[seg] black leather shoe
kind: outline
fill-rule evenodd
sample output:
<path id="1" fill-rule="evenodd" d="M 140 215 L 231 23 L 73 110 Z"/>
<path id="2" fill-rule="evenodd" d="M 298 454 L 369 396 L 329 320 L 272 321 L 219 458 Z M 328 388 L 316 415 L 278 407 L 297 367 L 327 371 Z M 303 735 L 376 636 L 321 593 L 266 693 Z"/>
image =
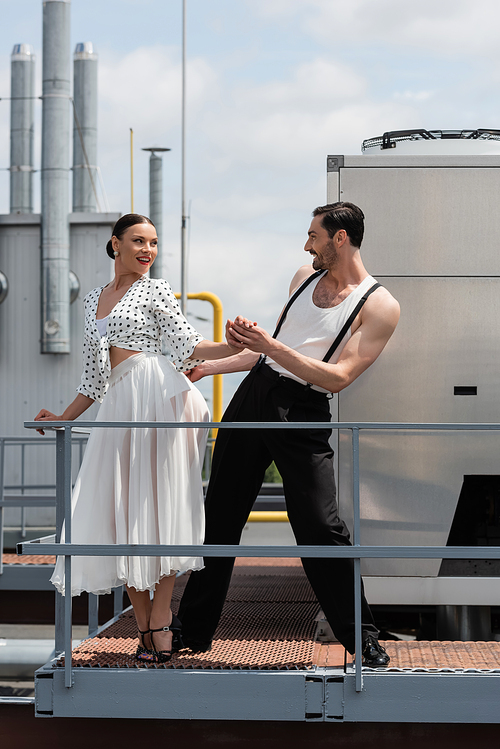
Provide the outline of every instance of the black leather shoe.
<path id="1" fill-rule="evenodd" d="M 183 639 L 184 647 L 189 648 L 192 652 L 197 653 L 207 652 L 211 650 L 212 645 L 212 641 L 203 641 L 192 639 L 188 637 L 184 636 Z"/>
<path id="2" fill-rule="evenodd" d="M 362 653 L 364 666 L 373 667 L 380 667 L 387 666 L 390 661 L 390 657 L 378 641 L 373 635 L 370 635 L 364 640 Z"/>

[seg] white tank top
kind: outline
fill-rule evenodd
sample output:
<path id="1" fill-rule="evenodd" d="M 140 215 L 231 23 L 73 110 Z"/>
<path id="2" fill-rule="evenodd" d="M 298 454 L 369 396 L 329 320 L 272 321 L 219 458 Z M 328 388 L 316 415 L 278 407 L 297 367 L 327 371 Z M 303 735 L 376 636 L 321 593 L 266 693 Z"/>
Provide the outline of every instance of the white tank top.
<path id="1" fill-rule="evenodd" d="M 322 360 L 325 355 L 365 292 L 377 282 L 371 275 L 364 279 L 355 290 L 350 293 L 341 303 L 333 307 L 325 308 L 320 308 L 313 303 L 313 294 L 317 284 L 324 274 L 315 281 L 311 282 L 295 301 L 290 308 L 277 338 L 281 342 L 298 352 L 313 359 Z M 283 375 L 305 384 L 307 383 L 268 357 L 265 361 L 271 368 Z M 351 336 L 350 328 L 331 358 L 329 363 L 336 363 L 345 345 Z M 326 393 L 328 391 L 318 386 L 312 385 L 313 389 Z"/>
<path id="2" fill-rule="evenodd" d="M 101 337 L 105 336 L 107 331 L 107 324 L 109 315 L 104 318 L 100 319 L 96 319 L 96 325 L 99 333 Z"/>

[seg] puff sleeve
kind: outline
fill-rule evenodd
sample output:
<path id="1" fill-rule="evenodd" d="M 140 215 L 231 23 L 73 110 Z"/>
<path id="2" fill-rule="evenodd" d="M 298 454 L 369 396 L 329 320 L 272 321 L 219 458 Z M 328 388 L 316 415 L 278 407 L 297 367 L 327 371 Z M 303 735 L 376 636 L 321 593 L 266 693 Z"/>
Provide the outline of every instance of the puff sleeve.
<path id="1" fill-rule="evenodd" d="M 204 339 L 189 323 L 181 312 L 178 302 L 167 281 L 159 278 L 155 283 L 152 296 L 154 314 L 163 335 L 164 349 L 165 354 L 179 371 L 186 371 L 201 363 L 203 359 L 189 359 L 198 343 Z"/>

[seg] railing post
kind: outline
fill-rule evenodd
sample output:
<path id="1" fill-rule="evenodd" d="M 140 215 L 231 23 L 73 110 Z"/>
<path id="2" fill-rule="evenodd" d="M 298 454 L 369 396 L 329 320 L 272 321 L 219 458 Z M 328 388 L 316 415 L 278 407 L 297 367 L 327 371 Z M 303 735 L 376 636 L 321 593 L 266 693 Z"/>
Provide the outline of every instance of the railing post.
<path id="1" fill-rule="evenodd" d="M 360 558 L 354 558 L 354 611 L 355 633 L 355 688 L 357 692 L 361 692 L 363 688 L 362 669 L 362 632 L 361 589 Z M 355 547 L 360 546 L 360 494 L 359 481 L 360 477 L 359 468 L 359 427 L 352 428 L 353 480 L 353 516 L 354 520 L 353 535 L 353 544 Z"/>
<path id="2" fill-rule="evenodd" d="M 99 596 L 95 594 L 89 593 L 88 596 L 88 635 L 91 636 L 98 628 L 98 620 L 99 600 Z"/>
<path id="3" fill-rule="evenodd" d="M 25 484 L 25 443 L 21 443 L 21 494 L 24 495 L 26 490 L 24 488 Z M 26 538 L 26 508 L 22 506 L 21 511 L 21 538 Z"/>
<path id="4" fill-rule="evenodd" d="M 65 590 L 64 613 L 64 641 L 65 663 L 65 685 L 68 689 L 73 686 L 72 675 L 72 608 L 71 585 L 71 564 L 72 560 L 71 555 L 65 555 Z M 71 427 L 64 427 L 63 470 L 63 480 L 65 523 L 65 543 L 71 543 L 71 527 L 72 523 L 71 502 L 71 492 L 72 488 L 71 473 L 71 454 L 72 448 L 71 431 Z"/>
<path id="5" fill-rule="evenodd" d="M 114 617 L 118 616 L 123 610 L 123 585 L 118 587 L 113 590 Z"/>
<path id="6" fill-rule="evenodd" d="M 0 506 L 0 575 L 3 574 L 3 560 L 4 538 L 4 509 L 3 505 L 4 493 L 4 458 L 5 442 L 3 438 L 0 438 L 0 500 L 3 502 Z"/>
<path id="7" fill-rule="evenodd" d="M 64 520 L 64 439 L 65 435 L 63 430 L 57 429 L 56 432 L 56 543 L 60 543 L 62 528 Z"/>
<path id="8" fill-rule="evenodd" d="M 61 543 L 61 535 L 64 518 L 64 443 L 65 433 L 61 430 L 56 430 L 56 543 Z M 58 656 L 64 651 L 64 598 L 60 592 L 56 590 L 55 609 L 55 655 Z"/>

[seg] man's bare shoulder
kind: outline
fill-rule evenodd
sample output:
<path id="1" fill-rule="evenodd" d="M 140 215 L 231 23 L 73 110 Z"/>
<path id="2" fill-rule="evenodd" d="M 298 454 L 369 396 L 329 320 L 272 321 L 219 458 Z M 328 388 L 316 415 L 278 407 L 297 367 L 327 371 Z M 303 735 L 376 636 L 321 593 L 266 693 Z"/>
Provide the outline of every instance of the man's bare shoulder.
<path id="1" fill-rule="evenodd" d="M 399 320 L 400 314 L 400 306 L 398 302 L 385 287 L 380 287 L 373 292 L 368 298 L 362 310 L 362 323 L 368 320 L 390 326 L 394 330 Z"/>
<path id="2" fill-rule="evenodd" d="M 299 268 L 292 279 L 290 286 L 289 293 L 291 294 L 311 275 L 316 272 L 310 263 L 309 265 L 305 265 Z"/>

